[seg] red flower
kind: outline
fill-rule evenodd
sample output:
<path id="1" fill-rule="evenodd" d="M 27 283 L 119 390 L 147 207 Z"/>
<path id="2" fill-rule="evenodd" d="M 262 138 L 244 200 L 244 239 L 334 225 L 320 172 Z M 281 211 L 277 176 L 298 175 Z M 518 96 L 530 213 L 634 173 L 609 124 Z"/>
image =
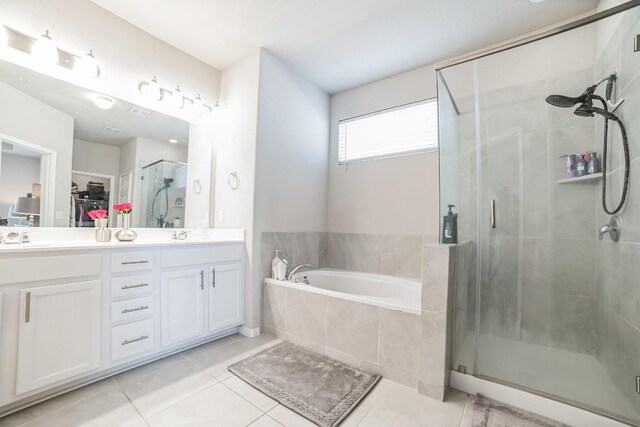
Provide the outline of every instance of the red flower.
<path id="1" fill-rule="evenodd" d="M 131 213 L 132 209 L 132 207 L 131 203 L 127 202 L 128 203 L 116 204 L 113 205 L 113 209 L 117 211 L 118 213 L 122 213 L 126 214 Z"/>
<path id="2" fill-rule="evenodd" d="M 93 210 L 88 212 L 88 216 L 92 219 L 97 219 L 106 218 L 108 214 L 106 210 L 102 209 L 96 209 L 98 210 Z"/>

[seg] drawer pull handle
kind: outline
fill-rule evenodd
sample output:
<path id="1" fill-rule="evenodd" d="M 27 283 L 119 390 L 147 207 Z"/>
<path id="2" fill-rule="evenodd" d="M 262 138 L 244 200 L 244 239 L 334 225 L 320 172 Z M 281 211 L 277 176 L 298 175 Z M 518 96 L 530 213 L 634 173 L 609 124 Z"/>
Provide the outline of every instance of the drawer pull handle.
<path id="1" fill-rule="evenodd" d="M 130 285 L 126 285 L 121 287 L 121 290 L 125 290 L 149 286 L 149 284 L 147 283 L 139 283 L 141 284 Z"/>
<path id="2" fill-rule="evenodd" d="M 212 277 L 212 288 L 215 288 L 216 286 L 216 270 L 214 267 L 211 271 Z"/>
<path id="3" fill-rule="evenodd" d="M 123 314 L 125 314 L 138 311 L 145 310 L 149 308 L 149 306 L 140 306 L 140 307 L 128 309 L 125 309 L 120 312 Z"/>
<path id="4" fill-rule="evenodd" d="M 142 336 L 132 339 L 123 341 L 121 344 L 122 346 L 130 344 L 147 339 L 150 337 L 147 335 L 142 335 Z"/>
<path id="5" fill-rule="evenodd" d="M 204 270 L 201 270 L 200 273 L 200 286 L 201 290 L 204 290 Z"/>
<path id="6" fill-rule="evenodd" d="M 26 294 L 26 298 L 25 323 L 29 323 L 30 322 L 31 302 L 31 292 L 27 292 Z"/>
<path id="7" fill-rule="evenodd" d="M 138 261 L 125 261 L 121 262 L 122 265 L 126 265 L 141 264 L 146 264 L 150 262 L 147 260 L 140 260 Z"/>

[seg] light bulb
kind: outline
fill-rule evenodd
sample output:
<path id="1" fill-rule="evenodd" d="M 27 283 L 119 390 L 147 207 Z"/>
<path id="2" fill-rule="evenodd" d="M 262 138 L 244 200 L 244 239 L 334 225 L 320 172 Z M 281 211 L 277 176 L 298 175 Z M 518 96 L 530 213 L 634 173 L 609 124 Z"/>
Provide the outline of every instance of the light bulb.
<path id="1" fill-rule="evenodd" d="M 182 92 L 180 89 L 179 84 L 173 92 L 171 98 L 172 103 L 175 108 L 182 109 L 184 105 L 184 100 Z"/>
<path id="2" fill-rule="evenodd" d="M 199 93 L 197 95 L 193 102 L 192 107 L 193 111 L 197 114 L 202 114 L 204 109 L 204 105 Z"/>
<path id="3" fill-rule="evenodd" d="M 8 44 L 8 32 L 6 27 L 1 23 L 0 24 L 0 50 L 4 49 Z"/>
<path id="4" fill-rule="evenodd" d="M 48 29 L 44 34 L 39 37 L 33 45 L 32 54 L 37 61 L 42 65 L 54 65 L 58 63 L 59 59 L 57 47 L 49 35 Z"/>
<path id="5" fill-rule="evenodd" d="M 98 65 L 96 60 L 91 50 L 90 52 L 84 55 L 77 61 L 76 70 L 80 72 L 83 75 L 88 78 L 98 78 Z"/>
<path id="6" fill-rule="evenodd" d="M 160 100 L 162 95 L 160 86 L 156 78 L 156 76 L 154 76 L 151 82 L 149 82 L 146 88 L 146 95 L 151 99 L 156 100 Z"/>
<path id="7" fill-rule="evenodd" d="M 93 100 L 96 106 L 101 109 L 107 110 L 112 108 L 114 103 L 112 99 L 108 97 L 104 96 L 96 96 Z"/>

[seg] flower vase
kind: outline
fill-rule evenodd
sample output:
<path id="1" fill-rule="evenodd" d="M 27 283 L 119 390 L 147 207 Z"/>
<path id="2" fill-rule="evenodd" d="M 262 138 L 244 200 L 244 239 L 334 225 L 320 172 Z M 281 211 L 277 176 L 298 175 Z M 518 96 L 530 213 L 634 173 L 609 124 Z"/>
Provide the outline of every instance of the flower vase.
<path id="1" fill-rule="evenodd" d="M 109 242 L 111 239 L 111 231 L 108 227 L 108 218 L 95 218 L 94 223 L 96 228 L 95 232 L 95 236 L 96 242 Z"/>
<path id="2" fill-rule="evenodd" d="M 130 229 L 130 220 L 131 215 L 123 212 L 122 216 L 122 220 L 123 228 L 117 232 L 116 231 L 115 238 L 122 242 L 127 242 L 135 240 L 137 237 L 137 233 Z"/>

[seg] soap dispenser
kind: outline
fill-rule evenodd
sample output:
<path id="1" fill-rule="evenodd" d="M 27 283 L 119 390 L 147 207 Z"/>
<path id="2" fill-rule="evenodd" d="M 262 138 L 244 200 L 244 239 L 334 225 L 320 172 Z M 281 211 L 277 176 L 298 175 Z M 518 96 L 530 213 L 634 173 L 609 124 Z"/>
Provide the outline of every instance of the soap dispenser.
<path id="1" fill-rule="evenodd" d="M 443 218 L 443 228 L 442 243 L 453 244 L 457 243 L 458 239 L 457 221 L 458 215 L 453 213 L 452 208 L 456 206 L 449 204 L 448 207 L 448 213 Z"/>
<path id="2" fill-rule="evenodd" d="M 285 280 L 287 272 L 287 266 L 288 264 L 284 256 L 284 252 L 280 250 L 276 250 L 271 266 L 272 268 L 272 278 L 278 280 Z"/>

